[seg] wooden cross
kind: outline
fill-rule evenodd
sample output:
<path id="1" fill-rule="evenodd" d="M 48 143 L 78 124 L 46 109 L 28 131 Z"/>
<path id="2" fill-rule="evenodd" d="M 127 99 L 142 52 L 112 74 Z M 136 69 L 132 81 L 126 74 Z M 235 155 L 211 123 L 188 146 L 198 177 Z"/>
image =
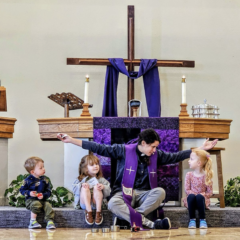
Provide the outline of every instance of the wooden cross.
<path id="1" fill-rule="evenodd" d="M 128 71 L 134 71 L 134 66 L 139 66 L 141 61 L 140 59 L 134 59 L 134 10 L 134 6 L 128 6 L 128 59 L 124 59 L 124 64 L 128 67 Z M 91 58 L 67 58 L 67 65 L 111 65 L 111 64 L 108 59 Z M 161 67 L 189 67 L 193 68 L 195 65 L 195 61 L 177 60 L 157 60 L 157 62 L 156 66 Z M 134 79 L 128 78 L 128 102 L 133 99 L 134 99 Z"/>

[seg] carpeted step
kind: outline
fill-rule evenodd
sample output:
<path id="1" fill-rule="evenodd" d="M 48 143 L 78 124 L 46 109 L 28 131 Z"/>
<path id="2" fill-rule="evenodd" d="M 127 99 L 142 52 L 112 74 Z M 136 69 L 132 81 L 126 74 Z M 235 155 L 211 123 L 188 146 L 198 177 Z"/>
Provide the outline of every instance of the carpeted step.
<path id="1" fill-rule="evenodd" d="M 61 228 L 80 228 L 105 227 L 109 227 L 113 222 L 113 215 L 110 211 L 106 210 L 103 211 L 103 216 L 104 220 L 102 224 L 98 226 L 94 224 L 95 225 L 89 226 L 85 221 L 85 210 L 76 210 L 73 208 L 69 208 L 65 207 L 63 208 L 54 208 L 55 214 L 54 220 L 56 227 Z M 0 207 L 0 228 L 27 228 L 29 224 L 30 216 L 30 211 L 24 208 L 7 207 Z M 46 227 L 46 223 L 44 221 L 44 213 L 40 213 L 37 218 L 38 222 L 43 226 L 41 227 Z"/>
<path id="2" fill-rule="evenodd" d="M 113 222 L 113 215 L 110 211 L 106 210 L 103 211 L 104 222 L 99 226 L 94 225 L 90 226 L 86 224 L 85 219 L 84 210 L 76 210 L 73 208 L 63 207 L 65 208 L 54 208 L 55 214 L 55 223 L 58 228 L 81 228 L 104 227 L 109 227 Z M 240 227 L 240 208 L 232 208 L 228 207 L 222 209 L 218 207 L 212 207 L 211 210 L 206 210 L 206 219 L 209 227 Z M 17 208 L 5 206 L 1 206 L 0 209 L 0 228 L 27 228 L 29 224 L 30 215 L 30 211 L 23 208 Z M 187 227 L 189 219 L 187 209 L 183 207 L 165 207 L 165 217 L 169 217 L 171 221 L 173 227 Z M 37 219 L 42 226 L 45 227 L 47 223 L 44 223 L 44 214 L 40 213 Z"/>

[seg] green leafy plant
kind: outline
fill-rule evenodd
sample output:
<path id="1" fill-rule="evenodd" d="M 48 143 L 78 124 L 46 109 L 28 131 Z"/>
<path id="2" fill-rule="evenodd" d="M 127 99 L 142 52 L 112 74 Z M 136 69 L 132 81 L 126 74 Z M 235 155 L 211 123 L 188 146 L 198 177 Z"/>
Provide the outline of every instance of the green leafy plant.
<path id="1" fill-rule="evenodd" d="M 21 175 L 21 174 L 17 176 L 16 180 L 14 180 L 10 183 L 9 188 L 5 190 L 5 192 L 4 196 L 9 200 L 9 204 L 10 206 L 19 207 L 25 207 L 25 196 L 21 195 L 20 191 L 19 191 L 23 183 L 24 179 L 28 177 L 29 175 L 30 174 Z M 73 193 L 72 193 L 65 188 L 63 187 L 58 187 L 55 189 L 53 189 L 53 186 L 50 179 L 46 176 L 44 176 L 48 179 L 51 189 L 52 193 L 50 197 L 48 200 L 52 205 L 54 207 L 62 207 L 72 203 L 74 199 Z"/>
<path id="2" fill-rule="evenodd" d="M 228 206 L 235 207 L 239 207 L 240 205 L 240 176 L 234 178 L 230 178 L 227 182 L 226 186 L 224 187 L 224 191 L 225 205 Z"/>

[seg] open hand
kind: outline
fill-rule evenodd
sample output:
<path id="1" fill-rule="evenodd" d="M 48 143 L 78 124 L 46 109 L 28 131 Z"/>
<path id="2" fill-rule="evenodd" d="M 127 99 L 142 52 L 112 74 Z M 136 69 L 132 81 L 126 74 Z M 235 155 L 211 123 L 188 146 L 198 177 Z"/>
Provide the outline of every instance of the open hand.
<path id="1" fill-rule="evenodd" d="M 58 133 L 57 136 L 57 138 L 61 140 L 62 142 L 67 143 L 71 143 L 72 138 L 68 135 L 64 133 Z"/>
<path id="2" fill-rule="evenodd" d="M 217 144 L 218 140 L 219 139 L 216 139 L 210 142 L 209 139 L 209 138 L 205 140 L 203 144 L 200 148 L 206 151 L 211 149 Z"/>

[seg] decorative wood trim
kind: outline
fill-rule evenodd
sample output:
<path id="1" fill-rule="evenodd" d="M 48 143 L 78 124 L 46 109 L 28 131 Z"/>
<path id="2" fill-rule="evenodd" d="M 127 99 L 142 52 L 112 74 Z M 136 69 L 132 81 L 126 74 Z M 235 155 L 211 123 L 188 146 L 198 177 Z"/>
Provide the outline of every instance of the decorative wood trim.
<path id="1" fill-rule="evenodd" d="M 0 111 L 7 111 L 7 105 L 6 92 L 6 88 L 2 86 L 0 86 Z"/>
<path id="2" fill-rule="evenodd" d="M 0 138 L 13 138 L 14 128 L 15 122 L 18 120 L 14 118 L 0 117 Z"/>
<path id="3" fill-rule="evenodd" d="M 217 138 L 221 140 L 228 139 L 230 131 L 230 127 L 232 120 L 228 119 L 216 119 L 202 118 L 198 118 L 182 117 L 180 118 L 179 119 L 179 138 Z"/>
<path id="4" fill-rule="evenodd" d="M 93 118 L 91 117 L 85 117 L 73 118 L 69 117 L 71 118 L 59 118 L 41 119 L 37 119 L 39 126 L 40 138 L 43 140 L 57 140 L 57 133 L 61 133 L 59 132 L 65 133 L 71 136 L 71 137 L 88 138 L 93 138 Z"/>
<path id="5" fill-rule="evenodd" d="M 83 117 L 73 118 L 57 118 L 41 119 L 37 119 L 39 127 L 40 136 L 42 140 L 57 140 L 57 133 L 61 132 L 66 133 L 73 137 L 88 138 L 93 138 L 93 117 Z M 228 139 L 229 137 L 231 120 L 227 119 L 216 119 L 194 118 L 179 118 L 179 138 L 217 138 L 221 140 Z"/>

